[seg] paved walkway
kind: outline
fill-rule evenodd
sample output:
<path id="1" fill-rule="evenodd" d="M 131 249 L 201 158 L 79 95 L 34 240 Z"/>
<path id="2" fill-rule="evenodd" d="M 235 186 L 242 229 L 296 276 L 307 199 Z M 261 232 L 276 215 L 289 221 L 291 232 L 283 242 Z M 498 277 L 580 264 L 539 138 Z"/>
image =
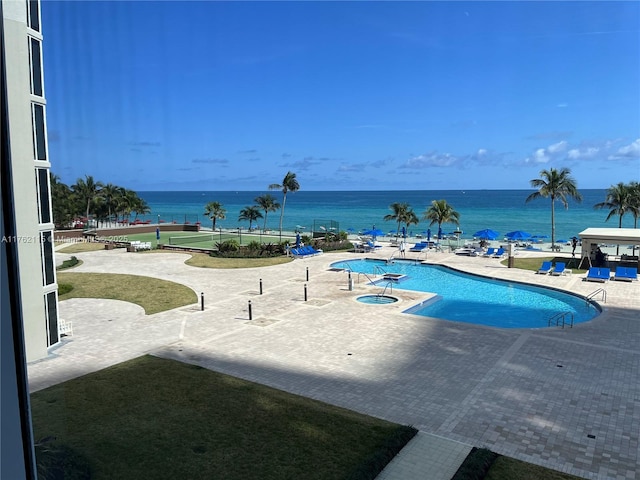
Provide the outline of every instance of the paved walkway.
<path id="1" fill-rule="evenodd" d="M 640 282 L 596 284 L 581 281 L 581 275 L 553 277 L 502 267 L 497 259 L 461 257 L 446 253 L 428 254 L 430 262 L 442 263 L 475 273 L 536 283 L 587 295 L 602 286 L 608 293 L 604 311 L 597 319 L 570 329 L 506 330 L 405 315 L 400 312 L 424 298 L 424 294 L 393 289 L 401 302 L 383 306 L 364 305 L 354 300 L 356 295 L 379 290 L 358 282 L 350 292 L 345 272 L 329 271 L 331 261 L 366 256 L 358 254 L 327 254 L 265 269 L 219 270 L 190 268 L 183 263 L 187 255 L 172 253 L 129 253 L 119 250 L 77 254 L 85 263 L 74 271 L 144 274 L 179 282 L 205 294 L 205 311 L 194 305 L 146 317 L 139 306 L 113 300 L 75 299 L 60 303 L 61 317 L 73 321 L 74 336 L 64 340 L 48 359 L 28 365 L 32 391 L 147 353 L 185 361 L 399 423 L 414 425 L 421 432 L 380 476 L 386 479 L 436 478 L 430 460 L 443 461 L 445 451 L 461 450 L 445 464 L 442 478 L 455 471 L 469 446 L 487 447 L 496 452 L 591 479 L 634 479 L 640 469 Z M 387 246 L 375 255 L 387 258 L 394 251 Z M 248 300 L 252 301 L 253 321 L 248 321 Z M 304 284 L 308 286 L 308 302 L 304 301 Z M 262 278 L 264 294 L 257 292 Z"/>

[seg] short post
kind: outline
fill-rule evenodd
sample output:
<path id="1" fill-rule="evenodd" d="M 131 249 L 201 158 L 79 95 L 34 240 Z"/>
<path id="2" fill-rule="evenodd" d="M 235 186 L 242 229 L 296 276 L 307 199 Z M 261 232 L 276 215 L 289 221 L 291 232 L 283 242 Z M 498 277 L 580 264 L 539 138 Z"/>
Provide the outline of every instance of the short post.
<path id="1" fill-rule="evenodd" d="M 204 294 L 205 293 L 201 292 L 201 311 L 204 311 Z"/>
<path id="2" fill-rule="evenodd" d="M 262 280 L 260 277 L 259 284 L 259 294 L 262 295 L 263 293 L 263 285 Z"/>
<path id="3" fill-rule="evenodd" d="M 248 307 L 249 319 L 251 322 L 252 318 L 252 307 L 251 300 L 248 300 Z"/>
<path id="4" fill-rule="evenodd" d="M 306 303 L 308 295 L 307 294 L 307 284 L 304 284 L 304 300 Z"/>
<path id="5" fill-rule="evenodd" d="M 309 279 L 309 269 L 310 268 L 306 267 L 306 280 L 308 283 Z"/>

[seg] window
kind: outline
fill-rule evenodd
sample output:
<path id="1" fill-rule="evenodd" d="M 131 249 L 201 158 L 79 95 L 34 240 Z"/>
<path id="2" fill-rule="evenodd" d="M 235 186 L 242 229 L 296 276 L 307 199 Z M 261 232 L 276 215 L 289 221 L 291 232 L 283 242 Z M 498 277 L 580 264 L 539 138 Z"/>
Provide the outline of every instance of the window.
<path id="1" fill-rule="evenodd" d="M 41 49 L 41 42 L 37 39 L 29 36 L 30 71 L 31 69 L 31 94 L 39 96 L 43 96 L 42 68 Z"/>
<path id="2" fill-rule="evenodd" d="M 45 308 L 48 336 L 48 346 L 53 345 L 59 341 L 58 326 L 57 301 L 57 293 L 56 291 L 45 294 Z"/>
<path id="3" fill-rule="evenodd" d="M 45 120 L 44 105 L 32 103 L 32 126 L 33 132 L 34 154 L 34 159 L 45 161 L 47 160 L 45 130 Z"/>
<path id="4" fill-rule="evenodd" d="M 41 251 L 43 267 L 43 281 L 45 286 L 55 283 L 55 267 L 53 253 L 53 236 L 52 231 L 41 232 Z"/>
<path id="5" fill-rule="evenodd" d="M 39 0 L 27 0 L 27 6 L 28 24 L 30 28 L 36 31 L 40 31 L 40 23 Z"/>
<path id="6" fill-rule="evenodd" d="M 49 173 L 48 169 L 42 168 L 38 168 L 36 171 L 36 178 L 38 197 L 38 205 L 39 223 L 43 224 L 51 222 L 51 214 L 49 178 Z"/>

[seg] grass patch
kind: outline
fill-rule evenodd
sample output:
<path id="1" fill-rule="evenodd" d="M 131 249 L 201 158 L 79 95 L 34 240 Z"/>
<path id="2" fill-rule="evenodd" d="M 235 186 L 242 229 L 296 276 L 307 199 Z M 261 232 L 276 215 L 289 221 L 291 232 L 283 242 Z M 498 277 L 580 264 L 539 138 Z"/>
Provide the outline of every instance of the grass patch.
<path id="1" fill-rule="evenodd" d="M 517 268 L 537 272 L 542 264 L 543 261 L 550 261 L 554 264 L 557 262 L 564 262 L 567 268 L 572 270 L 572 273 L 585 273 L 587 270 L 577 269 L 580 262 L 580 258 L 571 258 L 550 256 L 548 257 L 538 257 L 520 258 L 514 257 L 514 268 Z M 508 259 L 504 259 L 500 263 L 506 266 L 508 265 Z"/>
<path id="2" fill-rule="evenodd" d="M 241 268 L 252 268 L 272 266 L 292 262 L 293 258 L 284 256 L 274 257 L 252 258 L 230 258 L 212 257 L 207 254 L 192 253 L 192 257 L 185 262 L 189 266 L 204 268 L 234 269 Z"/>
<path id="3" fill-rule="evenodd" d="M 581 477 L 574 476 L 543 467 L 535 465 L 508 457 L 499 456 L 493 464 L 484 480 L 580 480 Z"/>
<path id="4" fill-rule="evenodd" d="M 69 292 L 59 296 L 59 300 L 63 301 L 72 298 L 101 298 L 121 300 L 137 304 L 143 308 L 148 315 L 192 304 L 198 301 L 196 293 L 186 286 L 176 283 L 144 276 L 117 274 L 95 273 L 81 273 L 63 272 L 58 274 L 58 279 L 60 283 L 70 284 L 72 288 Z"/>
<path id="5" fill-rule="evenodd" d="M 498 456 L 497 454 L 487 449 L 474 447 L 458 469 L 452 480 L 481 480 L 485 479 L 487 473 Z"/>
<path id="6" fill-rule="evenodd" d="M 57 251 L 69 254 L 96 251 L 105 249 L 104 243 L 94 242 L 78 242 L 76 243 L 70 243 L 65 247 Z"/>
<path id="7" fill-rule="evenodd" d="M 30 395 L 35 438 L 53 436 L 89 461 L 93 479 L 137 480 L 141 478 L 172 479 L 280 480 L 285 479 L 326 480 L 351 478 L 355 479 L 374 478 L 381 468 L 369 468 L 372 457 L 382 458 L 392 442 L 400 447 L 416 433 L 415 428 L 402 426 L 180 362 L 145 356 L 49 388 Z"/>

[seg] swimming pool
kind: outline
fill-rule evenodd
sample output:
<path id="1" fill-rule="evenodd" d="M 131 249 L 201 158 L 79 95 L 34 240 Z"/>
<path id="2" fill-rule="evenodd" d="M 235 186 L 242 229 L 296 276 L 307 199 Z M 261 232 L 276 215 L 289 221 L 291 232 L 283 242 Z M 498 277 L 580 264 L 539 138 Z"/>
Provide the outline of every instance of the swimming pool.
<path id="1" fill-rule="evenodd" d="M 587 301 L 582 297 L 557 290 L 514 282 L 487 278 L 461 272 L 439 265 L 424 265 L 409 261 L 398 260 L 390 264 L 378 260 L 363 259 L 337 262 L 331 266 L 379 277 L 385 273 L 404 274 L 403 280 L 394 284 L 393 288 L 434 293 L 438 295 L 422 304 L 415 305 L 403 312 L 417 315 L 504 328 L 537 328 L 548 327 L 550 317 L 565 312 L 571 312 L 574 323 L 586 322 L 599 315 L 601 311 L 597 304 Z M 379 284 L 383 287 L 388 281 Z"/>

